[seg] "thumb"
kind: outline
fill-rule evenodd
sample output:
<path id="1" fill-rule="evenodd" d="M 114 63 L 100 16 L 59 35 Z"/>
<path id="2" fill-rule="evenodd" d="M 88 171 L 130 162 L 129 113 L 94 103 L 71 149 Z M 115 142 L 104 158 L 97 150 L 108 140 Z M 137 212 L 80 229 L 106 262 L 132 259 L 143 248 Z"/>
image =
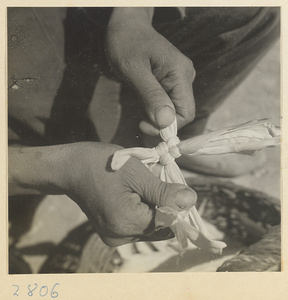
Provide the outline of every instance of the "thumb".
<path id="1" fill-rule="evenodd" d="M 175 110 L 174 105 L 169 97 L 156 78 L 151 72 L 145 68 L 142 68 L 141 71 L 136 74 L 131 78 L 131 82 L 133 86 L 136 90 L 142 101 L 147 114 L 152 123 L 159 128 L 164 128 L 170 125 L 173 121 L 175 117 Z"/>
<path id="2" fill-rule="evenodd" d="M 161 207 L 167 206 L 175 209 L 179 211 L 188 209 L 196 203 L 197 199 L 197 195 L 195 191 L 189 187 L 182 184 L 171 183 L 167 183 L 163 182 L 158 178 L 153 175 L 145 166 L 135 159 L 131 158 L 124 166 L 122 169 L 124 171 L 126 179 L 126 183 L 132 191 L 136 193 L 141 197 L 143 201 L 149 205 Z"/>

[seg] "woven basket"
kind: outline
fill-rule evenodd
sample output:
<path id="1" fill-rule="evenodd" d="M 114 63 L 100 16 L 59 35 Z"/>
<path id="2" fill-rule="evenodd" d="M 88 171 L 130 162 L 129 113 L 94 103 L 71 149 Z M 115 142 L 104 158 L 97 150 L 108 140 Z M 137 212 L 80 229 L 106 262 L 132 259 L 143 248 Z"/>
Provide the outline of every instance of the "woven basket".
<path id="1" fill-rule="evenodd" d="M 196 179 L 191 178 L 186 181 L 198 194 L 197 208 L 201 207 L 202 217 L 215 226 L 226 235 L 243 244 L 243 250 L 231 259 L 229 259 L 216 271 L 281 271 L 281 260 L 280 201 L 260 192 L 244 188 L 231 183 L 223 182 L 202 182 Z M 87 222 L 71 231 L 68 235 L 55 249 L 45 262 L 41 268 L 40 273 L 90 273 L 115 272 L 124 261 L 116 248 L 112 248 L 105 245 L 94 231 L 92 226 Z"/>

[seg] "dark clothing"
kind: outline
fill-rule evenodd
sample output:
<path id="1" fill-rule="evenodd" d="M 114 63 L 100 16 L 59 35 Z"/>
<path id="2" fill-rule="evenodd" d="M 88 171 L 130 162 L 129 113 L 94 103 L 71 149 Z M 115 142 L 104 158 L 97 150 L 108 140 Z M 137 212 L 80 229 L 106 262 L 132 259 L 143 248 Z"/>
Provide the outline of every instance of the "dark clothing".
<path id="1" fill-rule="evenodd" d="M 97 140 L 98 136 L 93 124 L 86 115 L 99 77 L 104 74 L 108 77 L 113 77 L 105 58 L 104 47 L 105 30 L 112 8 L 70 8 L 66 11 L 62 8 L 8 8 L 8 51 L 9 139 L 11 143 L 19 142 L 19 138 L 26 144 L 39 145 L 73 142 L 87 140 Z M 185 9 L 169 8 L 155 8 L 153 27 L 192 60 L 197 74 L 193 86 L 196 105 L 196 119 L 205 118 L 219 106 L 236 86 L 244 79 L 279 36 L 280 28 L 280 9 L 276 7 L 267 8 L 255 7 L 227 8 L 229 7 L 209 8 L 190 7 Z M 123 86 L 121 94 L 122 115 L 117 136 L 114 142 L 128 146 L 139 145 L 139 137 L 138 125 L 141 113 L 141 109 L 127 97 L 127 90 Z M 131 143 L 121 142 L 121 136 L 130 135 Z M 132 118 L 132 123 L 127 122 Z"/>

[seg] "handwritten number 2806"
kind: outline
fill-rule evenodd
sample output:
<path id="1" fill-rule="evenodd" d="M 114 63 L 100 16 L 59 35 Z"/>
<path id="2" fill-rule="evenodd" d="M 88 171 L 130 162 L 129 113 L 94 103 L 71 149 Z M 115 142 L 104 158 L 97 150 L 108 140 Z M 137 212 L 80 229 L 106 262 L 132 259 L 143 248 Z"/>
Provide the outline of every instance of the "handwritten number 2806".
<path id="1" fill-rule="evenodd" d="M 28 296 L 31 297 L 35 294 L 38 287 L 37 283 L 32 284 L 34 285 L 28 285 Z M 44 285 L 39 290 L 39 294 L 42 298 L 43 297 L 47 295 L 49 291 L 48 287 Z M 55 289 L 56 286 L 60 284 L 58 283 L 56 283 L 52 288 L 50 294 L 51 298 L 57 298 L 59 294 Z M 13 296 L 19 296 L 18 291 L 20 294 L 19 288 L 20 290 L 19 285 L 11 285 L 15 287 L 16 287 L 16 291 L 14 292 Z"/>

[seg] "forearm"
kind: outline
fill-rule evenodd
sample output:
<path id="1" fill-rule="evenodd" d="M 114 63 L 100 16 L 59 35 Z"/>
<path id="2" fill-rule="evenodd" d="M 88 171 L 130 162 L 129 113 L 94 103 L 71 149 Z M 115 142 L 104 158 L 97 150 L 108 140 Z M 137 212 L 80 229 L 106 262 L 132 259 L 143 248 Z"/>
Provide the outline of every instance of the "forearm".
<path id="1" fill-rule="evenodd" d="M 152 7 L 117 7 L 119 8 L 114 8 L 109 22 L 111 24 L 122 26 L 126 24 L 127 23 L 135 22 L 145 24 L 151 24 L 154 12 L 154 8 Z"/>
<path id="2" fill-rule="evenodd" d="M 59 168 L 63 167 L 68 154 L 66 145 L 58 145 L 60 146 L 40 147 L 9 147 L 8 181 L 9 187 L 9 195 L 24 194 L 63 194 L 61 186 L 65 180 L 61 175 L 64 172 L 59 172 Z"/>

